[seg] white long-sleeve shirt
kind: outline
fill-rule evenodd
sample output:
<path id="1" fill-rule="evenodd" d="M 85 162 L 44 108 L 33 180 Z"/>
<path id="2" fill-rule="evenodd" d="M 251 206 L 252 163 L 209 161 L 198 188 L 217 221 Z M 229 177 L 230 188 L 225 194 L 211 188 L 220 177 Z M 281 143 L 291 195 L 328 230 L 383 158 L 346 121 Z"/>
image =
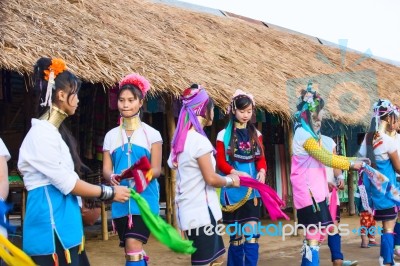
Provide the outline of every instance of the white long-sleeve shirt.
<path id="1" fill-rule="evenodd" d="M 0 137 L 0 156 L 4 156 L 7 162 L 11 157 L 10 154 L 4 143 L 2 139 Z"/>
<path id="2" fill-rule="evenodd" d="M 0 137 L 0 156 L 4 156 L 7 162 L 11 157 L 10 154 L 4 143 Z M 0 226 L 0 235 L 2 235 L 7 238 L 7 230 L 4 228 Z M 6 217 L 5 217 L 0 218 L 5 220 L 3 221 L 6 221 Z"/>
<path id="3" fill-rule="evenodd" d="M 44 120 L 32 119 L 32 127 L 25 138 L 20 149 L 18 163 L 18 167 L 23 176 L 25 186 L 28 191 L 35 189 L 35 188 L 51 184 L 61 191 L 65 195 L 69 194 L 73 189 L 79 177 L 74 170 L 74 164 L 68 147 L 62 138 L 57 128 L 49 122 Z"/>

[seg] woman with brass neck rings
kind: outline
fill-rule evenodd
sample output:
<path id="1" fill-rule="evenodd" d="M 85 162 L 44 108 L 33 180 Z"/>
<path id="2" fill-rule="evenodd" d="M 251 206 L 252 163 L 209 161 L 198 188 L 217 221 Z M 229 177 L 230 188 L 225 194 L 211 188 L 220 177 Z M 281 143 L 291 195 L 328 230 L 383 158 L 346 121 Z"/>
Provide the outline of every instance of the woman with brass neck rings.
<path id="1" fill-rule="evenodd" d="M 25 138 L 20 149 L 18 167 L 22 174 L 25 186 L 28 191 L 26 212 L 26 216 L 23 226 L 23 249 L 38 265 L 88 265 L 88 260 L 82 254 L 84 241 L 82 219 L 80 209 L 81 197 L 98 198 L 102 200 L 126 201 L 130 194 L 126 187 L 114 187 L 93 185 L 79 179 L 79 174 L 86 168 L 79 157 L 75 140 L 63 122 L 69 116 L 74 115 L 79 103 L 78 94 L 80 83 L 79 79 L 67 69 L 65 62 L 61 59 L 53 58 L 39 58 L 34 67 L 34 90 L 40 97 L 41 106 L 43 110 L 39 119 L 32 119 L 32 126 Z"/>
<path id="2" fill-rule="evenodd" d="M 399 113 L 396 107 L 388 100 L 383 100 L 379 99 L 373 106 L 373 116 L 371 123 L 370 131 L 366 134 L 359 151 L 359 155 L 368 157 L 372 162 L 371 166 L 387 177 L 391 184 L 396 184 L 396 172 L 400 174 L 400 161 L 397 149 L 398 149 L 395 139 L 390 136 L 397 121 Z M 367 178 L 363 178 L 361 185 L 365 185 L 365 191 L 360 189 L 361 198 L 363 198 L 363 194 L 370 199 L 368 202 L 373 212 L 375 221 L 382 221 L 383 231 L 381 237 L 380 260 L 381 265 L 394 265 L 394 256 L 393 252 L 394 246 L 394 230 L 398 209 L 395 203 L 377 189 Z"/>
<path id="3" fill-rule="evenodd" d="M 155 214 L 159 214 L 159 185 L 157 179 L 161 172 L 162 142 L 161 133 L 141 120 L 141 108 L 147 93 L 150 88 L 150 83 L 143 76 L 133 73 L 127 75 L 119 82 L 118 101 L 118 109 L 120 113 L 120 125 L 110 130 L 105 137 L 103 147 L 103 175 L 106 180 L 109 180 L 112 185 L 124 185 L 130 187 L 140 194 L 146 200 L 150 207 L 151 211 Z M 113 225 L 117 231 L 120 241 L 119 245 L 125 249 L 126 266 L 132 266 L 147 265 L 147 256 L 143 249 L 143 245 L 147 243 L 150 233 L 149 229 L 144 223 L 138 206 L 135 200 L 131 199 L 124 203 L 112 203 L 112 211 Z M 145 177 L 142 181 L 134 178 L 121 179 L 120 174 L 126 170 L 133 169 L 133 175 Z M 145 174 L 137 165 L 144 161 L 146 162 L 148 171 Z"/>

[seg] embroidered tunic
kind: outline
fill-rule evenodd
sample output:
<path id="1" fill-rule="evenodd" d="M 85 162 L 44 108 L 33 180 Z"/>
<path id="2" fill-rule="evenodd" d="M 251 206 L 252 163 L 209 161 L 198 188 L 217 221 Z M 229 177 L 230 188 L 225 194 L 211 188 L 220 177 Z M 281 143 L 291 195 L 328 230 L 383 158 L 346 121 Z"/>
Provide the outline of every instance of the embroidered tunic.
<path id="1" fill-rule="evenodd" d="M 217 136 L 217 167 L 222 173 L 226 175 L 230 173 L 232 169 L 248 173 L 251 177 L 255 179 L 259 170 L 264 168 L 267 172 L 267 168 L 265 158 L 261 151 L 257 149 L 253 155 L 252 152 L 253 148 L 251 147 L 248 129 L 236 129 L 237 140 L 236 143 L 236 147 L 234 147 L 234 162 L 227 162 L 226 157 L 224 143 L 224 136 L 226 131 L 225 129 L 219 132 Z M 225 187 L 221 188 L 220 201 L 223 206 L 232 205 L 241 201 L 245 196 L 249 188 L 242 186 L 238 188 L 227 188 Z M 255 197 L 260 197 L 259 192 L 255 190 L 253 190 L 248 200 L 252 199 Z M 257 136 L 262 144 L 262 134 L 257 130 Z M 227 151 L 232 152 L 229 146 Z"/>

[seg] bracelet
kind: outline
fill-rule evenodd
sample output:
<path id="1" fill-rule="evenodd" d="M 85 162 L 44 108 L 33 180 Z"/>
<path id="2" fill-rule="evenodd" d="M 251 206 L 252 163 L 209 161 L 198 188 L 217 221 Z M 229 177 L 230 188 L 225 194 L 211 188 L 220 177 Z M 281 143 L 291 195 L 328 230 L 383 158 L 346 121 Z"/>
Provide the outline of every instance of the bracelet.
<path id="1" fill-rule="evenodd" d="M 101 189 L 101 195 L 100 193 L 99 199 L 104 201 L 107 200 L 112 200 L 114 198 L 115 194 L 115 190 L 113 186 L 110 186 L 100 185 Z"/>
<path id="2" fill-rule="evenodd" d="M 234 182 L 233 178 L 228 176 L 225 176 L 225 179 L 226 183 L 225 187 L 232 187 L 234 183 Z"/>

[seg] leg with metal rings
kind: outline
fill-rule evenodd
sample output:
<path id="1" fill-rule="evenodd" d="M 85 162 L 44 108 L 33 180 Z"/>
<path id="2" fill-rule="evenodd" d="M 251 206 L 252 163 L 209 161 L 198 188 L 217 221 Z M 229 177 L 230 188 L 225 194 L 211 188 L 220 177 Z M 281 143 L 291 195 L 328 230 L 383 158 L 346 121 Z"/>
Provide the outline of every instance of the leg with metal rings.
<path id="1" fill-rule="evenodd" d="M 227 266 L 243 266 L 244 264 L 244 246 L 242 241 L 242 237 L 238 237 L 237 239 L 235 235 L 234 235 L 230 237 L 230 245 L 228 251 L 228 255 Z"/>
<path id="2" fill-rule="evenodd" d="M 319 241 L 315 239 L 312 239 L 308 240 L 304 240 L 302 250 L 302 261 L 301 266 L 319 266 L 319 247 L 320 249 Z"/>
<path id="3" fill-rule="evenodd" d="M 146 263 L 145 257 L 143 253 L 144 252 L 139 252 L 141 253 L 130 253 L 125 255 L 126 261 L 126 262 L 125 266 L 147 266 L 147 261 Z"/>
<path id="4" fill-rule="evenodd" d="M 256 266 L 258 262 L 259 252 L 259 247 L 258 240 L 260 236 L 261 235 L 254 235 L 250 236 L 249 235 L 245 236 L 244 250 L 245 262 L 245 266 Z"/>

